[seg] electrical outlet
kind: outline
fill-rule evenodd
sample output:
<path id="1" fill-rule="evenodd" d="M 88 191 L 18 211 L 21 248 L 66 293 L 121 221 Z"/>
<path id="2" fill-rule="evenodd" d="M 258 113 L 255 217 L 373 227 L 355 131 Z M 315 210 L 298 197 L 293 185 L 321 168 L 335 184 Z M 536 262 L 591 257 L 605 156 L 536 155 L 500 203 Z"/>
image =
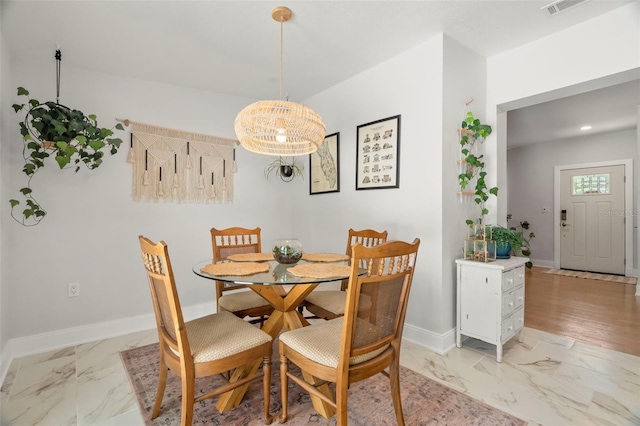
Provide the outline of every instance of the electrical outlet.
<path id="1" fill-rule="evenodd" d="M 80 295 L 80 283 L 78 282 L 73 282 L 68 284 L 68 297 L 76 297 Z"/>

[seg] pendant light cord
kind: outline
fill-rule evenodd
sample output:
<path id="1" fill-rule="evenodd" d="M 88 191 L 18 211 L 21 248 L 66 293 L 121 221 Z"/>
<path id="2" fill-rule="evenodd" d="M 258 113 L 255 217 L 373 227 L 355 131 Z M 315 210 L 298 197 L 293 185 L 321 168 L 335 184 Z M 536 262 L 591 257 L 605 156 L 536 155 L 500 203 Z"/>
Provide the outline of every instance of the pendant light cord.
<path id="1" fill-rule="evenodd" d="M 280 100 L 283 100 L 283 21 L 284 23 L 282 16 L 280 19 L 281 28 L 280 29 Z"/>
<path id="2" fill-rule="evenodd" d="M 55 53 L 55 58 L 57 62 L 56 65 L 56 104 L 59 104 L 60 82 L 61 57 L 61 50 L 57 49 Z"/>

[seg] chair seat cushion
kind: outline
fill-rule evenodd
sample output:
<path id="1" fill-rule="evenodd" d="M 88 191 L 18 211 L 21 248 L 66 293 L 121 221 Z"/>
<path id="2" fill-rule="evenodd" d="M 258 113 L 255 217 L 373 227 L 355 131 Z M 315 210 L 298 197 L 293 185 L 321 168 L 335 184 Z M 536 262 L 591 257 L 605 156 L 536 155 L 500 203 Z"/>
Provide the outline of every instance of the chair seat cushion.
<path id="1" fill-rule="evenodd" d="M 346 302 L 346 291 L 334 290 L 328 290 L 324 291 L 312 291 L 304 300 L 326 310 L 340 316 L 344 315 Z M 369 309 L 371 306 L 371 299 L 369 295 L 365 294 L 361 294 L 361 305 L 363 309 Z"/>
<path id="2" fill-rule="evenodd" d="M 337 368 L 339 359 L 339 354 L 342 336 L 342 329 L 344 317 L 340 317 L 317 325 L 313 325 L 282 333 L 279 338 L 283 343 L 301 354 L 307 358 L 317 363 L 328 367 Z M 386 350 L 389 344 L 379 349 L 351 358 L 349 364 L 353 365 L 361 363 L 373 358 Z"/>
<path id="3" fill-rule="evenodd" d="M 218 360 L 261 345 L 272 340 L 271 336 L 258 328 L 228 312 L 224 311 L 196 319 L 185 323 L 187 334 L 193 357 L 196 363 Z"/>
<path id="4" fill-rule="evenodd" d="M 245 291 L 240 291 L 226 294 L 220 297 L 218 301 L 219 308 L 222 308 L 227 311 L 235 312 L 269 305 L 269 303 L 263 298 L 252 290 L 247 290 Z"/>

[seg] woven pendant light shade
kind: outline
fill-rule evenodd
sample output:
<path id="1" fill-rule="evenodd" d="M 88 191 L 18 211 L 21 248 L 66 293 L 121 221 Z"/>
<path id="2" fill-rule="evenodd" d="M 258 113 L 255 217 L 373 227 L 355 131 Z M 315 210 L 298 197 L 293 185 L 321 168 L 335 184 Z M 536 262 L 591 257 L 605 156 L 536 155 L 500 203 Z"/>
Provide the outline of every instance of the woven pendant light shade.
<path id="1" fill-rule="evenodd" d="M 240 111 L 235 120 L 235 131 L 241 145 L 249 151 L 261 154 L 277 156 L 293 156 L 314 153 L 323 142 L 326 132 L 326 127 L 321 117 L 313 110 L 303 105 L 285 100 L 267 100 L 254 103 Z M 279 23 L 281 28 L 280 47 L 280 98 L 282 99 L 282 73 L 283 41 L 282 24 L 291 18 L 292 12 L 288 7 L 280 6 L 272 10 L 272 18 Z"/>
<path id="2" fill-rule="evenodd" d="M 326 132 L 325 124 L 319 115 L 313 110 L 303 105 L 289 101 L 277 100 L 255 102 L 243 109 L 237 116 L 235 122 L 235 132 L 242 146 L 249 151 L 262 154 L 278 156 L 293 156 L 314 153 L 323 142 Z"/>

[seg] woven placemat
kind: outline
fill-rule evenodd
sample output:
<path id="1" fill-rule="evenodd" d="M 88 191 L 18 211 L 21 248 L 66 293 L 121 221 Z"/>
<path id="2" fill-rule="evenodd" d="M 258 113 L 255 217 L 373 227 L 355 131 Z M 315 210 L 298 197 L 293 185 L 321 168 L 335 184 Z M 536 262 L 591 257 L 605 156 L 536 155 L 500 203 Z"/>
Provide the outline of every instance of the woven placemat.
<path id="1" fill-rule="evenodd" d="M 349 256 L 345 254 L 327 253 L 303 253 L 302 258 L 304 260 L 314 262 L 331 262 L 344 261 L 349 260 Z"/>
<path id="2" fill-rule="evenodd" d="M 207 273 L 211 275 L 226 276 L 242 276 L 251 275 L 262 272 L 269 272 L 269 264 L 250 262 L 244 262 L 240 263 L 228 262 L 230 263 L 209 264 L 202 268 L 201 267 L 201 272 Z"/>
<path id="3" fill-rule="evenodd" d="M 239 254 L 234 254 L 227 256 L 227 259 L 237 262 L 258 262 L 274 260 L 273 253 L 237 253 Z"/>
<path id="4" fill-rule="evenodd" d="M 345 265 L 315 264 L 300 264 L 286 270 L 293 275 L 300 277 L 325 278 L 341 278 L 348 277 L 352 267 Z"/>

